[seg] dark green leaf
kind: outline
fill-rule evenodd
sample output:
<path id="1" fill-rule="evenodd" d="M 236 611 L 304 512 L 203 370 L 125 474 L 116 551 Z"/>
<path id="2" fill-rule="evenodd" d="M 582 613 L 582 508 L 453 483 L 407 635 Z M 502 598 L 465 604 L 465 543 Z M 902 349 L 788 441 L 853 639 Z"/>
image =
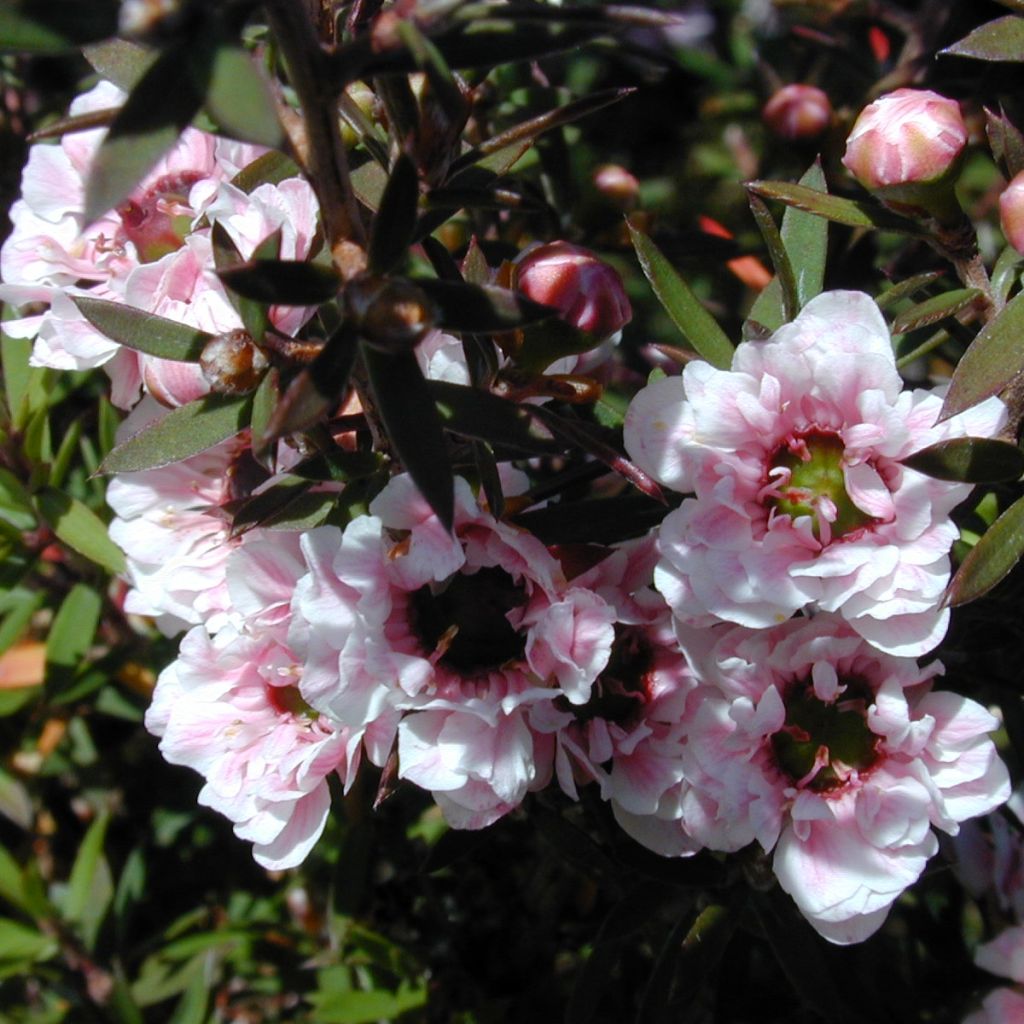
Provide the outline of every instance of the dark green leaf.
<path id="1" fill-rule="evenodd" d="M 9 470 L 0 467 L 0 517 L 18 531 L 26 531 L 34 529 L 36 525 L 36 515 L 31 503 L 30 495 L 16 475 Z"/>
<path id="2" fill-rule="evenodd" d="M 1004 305 L 1017 278 L 1024 257 L 1013 247 L 1008 245 L 1002 251 L 997 259 L 992 271 L 991 280 L 991 289 L 994 300 L 1000 304 Z"/>
<path id="3" fill-rule="evenodd" d="M 446 529 L 451 529 L 454 515 L 454 479 L 443 436 L 442 421 L 413 352 L 386 353 L 364 344 L 361 349 L 375 403 L 396 454 L 422 494 Z"/>
<path id="4" fill-rule="evenodd" d="M 381 198 L 379 207 L 372 223 L 368 253 L 368 265 L 371 272 L 383 274 L 394 268 L 404 257 L 413 237 L 419 196 L 419 185 L 417 172 L 412 160 L 406 154 L 400 154 L 396 160 Z"/>
<path id="5" fill-rule="evenodd" d="M 105 473 L 132 472 L 159 467 L 183 460 L 206 450 L 234 436 L 248 425 L 252 403 L 252 396 L 231 396 L 209 395 L 180 407 L 115 447 L 102 462 L 101 471 Z"/>
<path id="6" fill-rule="evenodd" d="M 795 318 L 799 309 L 796 280 L 790 258 L 778 228 L 766 204 L 757 195 L 749 194 L 749 204 L 755 220 L 766 243 L 775 272 L 775 277 L 781 300 L 783 322 L 790 322 Z M 766 327 L 771 326 L 762 320 L 761 323 Z M 751 316 L 756 319 L 756 315 L 752 312 Z"/>
<path id="7" fill-rule="evenodd" d="M 415 284 L 422 289 L 438 308 L 437 326 L 444 330 L 477 333 L 490 333 L 510 330 L 556 315 L 555 310 L 532 301 L 515 292 L 489 285 L 476 285 L 421 278 L 415 278 Z"/>
<path id="8" fill-rule="evenodd" d="M 0 5 L 0 50 L 37 54 L 53 54 L 76 48 L 82 44 L 113 35 L 117 28 L 117 3 L 113 0 L 96 0 L 88 5 L 75 0 L 4 0 Z"/>
<path id="9" fill-rule="evenodd" d="M 19 595 L 19 600 L 3 618 L 0 624 L 0 654 L 2 654 L 21 638 L 32 618 L 44 602 L 46 596 L 43 591 L 26 591 L 19 588 L 7 592 L 7 595 Z"/>
<path id="10" fill-rule="evenodd" d="M 262 155 L 242 169 L 234 177 L 231 183 L 248 194 L 260 185 L 265 183 L 276 184 L 286 179 L 298 176 L 300 172 L 298 165 L 289 157 L 282 152 L 272 151 Z"/>
<path id="11" fill-rule="evenodd" d="M 159 56 L 158 52 L 123 39 L 113 38 L 83 48 L 83 55 L 101 77 L 111 82 L 128 92 L 132 89 L 154 63 Z M 71 0 L 82 6 L 79 0 Z"/>
<path id="12" fill-rule="evenodd" d="M 0 918 L 0 962 L 22 961 L 33 962 L 50 959 L 60 950 L 56 938 L 41 933 L 35 929 L 8 918 Z"/>
<path id="13" fill-rule="evenodd" d="M 281 398 L 280 387 L 280 371 L 275 367 L 271 367 L 262 379 L 253 397 L 253 405 L 251 419 L 251 429 L 254 442 L 254 453 L 258 459 L 268 446 L 262 443 L 262 439 L 266 436 L 271 417 Z M 264 461 L 268 466 L 272 465 L 272 459 Z"/>
<path id="14" fill-rule="evenodd" d="M 82 583 L 76 583 L 64 599 L 53 620 L 46 642 L 46 660 L 49 665 L 64 669 L 73 670 L 91 646 L 99 621 L 102 605 L 102 597 L 98 592 Z"/>
<path id="15" fill-rule="evenodd" d="M 966 57 L 988 61 L 1024 62 L 1024 18 L 1011 14 L 993 20 L 975 29 L 964 38 L 939 52 L 939 54 Z"/>
<path id="16" fill-rule="evenodd" d="M 234 138 L 278 149 L 283 141 L 283 134 L 266 80 L 245 50 L 238 46 L 224 45 L 218 48 L 213 59 L 210 82 L 206 97 L 206 109 L 223 129 Z"/>
<path id="17" fill-rule="evenodd" d="M 198 362 L 203 349 L 213 335 L 175 321 L 120 303 L 83 296 L 72 296 L 73 301 L 85 318 L 105 336 L 129 348 L 164 359 L 191 362 Z"/>
<path id="18" fill-rule="evenodd" d="M 4 846 L 0 846 L 0 896 L 13 906 L 31 915 L 37 913 L 39 909 L 38 904 L 26 890 L 25 880 L 21 867 Z"/>
<path id="19" fill-rule="evenodd" d="M 896 303 L 915 294 L 919 291 L 943 277 L 943 271 L 931 271 L 918 274 L 899 282 L 880 294 L 876 299 L 878 306 L 883 310 Z"/>
<path id="20" fill-rule="evenodd" d="M 133 89 L 102 143 L 92 164 L 86 188 L 85 222 L 91 222 L 126 198 L 153 166 L 174 143 L 202 105 L 210 72 L 210 50 L 191 41 L 167 49 L 147 71 Z"/>
<path id="21" fill-rule="evenodd" d="M 268 307 L 264 303 L 246 298 L 229 288 L 227 292 L 229 300 L 238 312 L 247 331 L 257 341 L 262 341 L 270 323 Z M 212 228 L 211 237 L 215 266 L 218 272 L 234 269 L 246 263 L 223 223 L 215 222 Z M 278 229 L 257 246 L 253 254 L 253 260 L 277 259 L 280 254 L 281 230 Z"/>
<path id="22" fill-rule="evenodd" d="M 946 419 L 1003 390 L 1024 368 L 1024 293 L 1020 293 L 1003 308 L 1000 313 L 983 328 L 962 357 L 955 371 L 945 399 L 940 419 Z"/>
<path id="23" fill-rule="evenodd" d="M 998 517 L 968 554 L 954 576 L 947 591 L 945 602 L 948 606 L 954 607 L 977 599 L 995 587 L 1015 566 L 1024 552 L 1024 498 L 1020 498 Z"/>
<path id="24" fill-rule="evenodd" d="M 984 438 L 961 437 L 938 442 L 915 453 L 902 460 L 904 465 L 938 479 L 974 483 L 991 483 L 1017 480 L 1024 472 L 1024 454 L 1018 446 L 1004 441 Z"/>
<path id="25" fill-rule="evenodd" d="M 51 527 L 60 540 L 87 558 L 113 573 L 124 572 L 126 564 L 123 553 L 109 538 L 105 524 L 83 503 L 63 492 L 50 488 L 45 488 L 36 495 L 36 505 L 40 515 Z"/>
<path id="26" fill-rule="evenodd" d="M 955 315 L 968 307 L 983 294 L 979 289 L 966 288 L 950 291 L 923 301 L 898 315 L 893 322 L 892 328 L 893 334 L 900 334 L 936 324 Z"/>
<path id="27" fill-rule="evenodd" d="M 631 238 L 643 271 L 660 302 L 687 343 L 712 365 L 722 369 L 730 368 L 734 347 L 714 318 L 708 313 L 687 284 L 676 272 L 650 238 L 628 221 Z"/>
<path id="28" fill-rule="evenodd" d="M 337 274 L 331 267 L 307 261 L 275 260 L 251 260 L 232 269 L 217 272 L 226 286 L 244 297 L 270 305 L 315 306 L 336 297 L 341 283 Z"/>
<path id="29" fill-rule="evenodd" d="M 104 910 L 113 896 L 112 890 L 108 891 L 103 883 L 101 863 L 109 818 L 108 813 L 102 813 L 92 822 L 78 850 L 62 905 L 63 916 L 69 923 L 82 924 L 88 916 L 96 914 L 99 908 L 95 905 L 99 902 Z"/>
<path id="30" fill-rule="evenodd" d="M 1015 177 L 1024 167 L 1024 136 L 1001 108 L 999 114 L 986 108 L 986 133 L 993 155 L 1008 179 Z"/>
<path id="31" fill-rule="evenodd" d="M 462 385 L 440 381 L 428 381 L 428 388 L 437 405 L 444 428 L 458 434 L 532 454 L 557 453 L 564 447 L 555 440 L 548 429 L 539 423 L 534 413 L 536 407 L 517 404 L 482 390 Z"/>
<path id="32" fill-rule="evenodd" d="M 350 178 L 350 184 L 359 201 L 373 211 L 378 210 L 388 181 L 388 173 L 386 169 L 374 161 L 369 161 L 352 171 Z"/>
<path id="33" fill-rule="evenodd" d="M 923 229 L 913 221 L 896 215 L 873 203 L 855 201 L 828 194 L 802 184 L 768 181 L 751 181 L 744 187 L 765 199 L 774 199 L 801 210 L 854 227 L 888 230 L 914 235 L 923 235 Z"/>

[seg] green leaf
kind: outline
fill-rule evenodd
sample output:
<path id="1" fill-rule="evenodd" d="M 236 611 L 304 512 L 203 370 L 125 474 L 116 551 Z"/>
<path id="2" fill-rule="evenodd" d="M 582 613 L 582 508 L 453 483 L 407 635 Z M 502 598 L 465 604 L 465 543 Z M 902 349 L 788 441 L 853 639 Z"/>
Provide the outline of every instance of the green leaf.
<path id="1" fill-rule="evenodd" d="M 0 511 L 3 519 L 18 531 L 26 531 L 34 529 L 37 524 L 37 518 L 28 492 L 15 474 L 0 466 Z"/>
<path id="2" fill-rule="evenodd" d="M 202 105 L 210 73 L 211 52 L 208 47 L 189 40 L 166 49 L 134 87 L 103 141 L 92 163 L 87 184 L 84 215 L 86 223 L 90 223 L 126 198 L 165 152 L 171 148 Z"/>
<path id="3" fill-rule="evenodd" d="M 0 358 L 2 358 L 3 378 L 8 407 L 15 428 L 23 430 L 34 413 L 48 406 L 48 385 L 54 374 L 47 369 L 29 366 L 29 358 L 33 344 L 31 339 L 14 338 L 2 333 L 0 337 Z"/>
<path id="4" fill-rule="evenodd" d="M 989 61 L 1024 62 L 1024 18 L 1011 14 L 993 20 L 975 29 L 962 39 L 939 52 L 942 55 L 960 56 Z"/>
<path id="5" fill-rule="evenodd" d="M 982 536 L 965 558 L 952 580 L 946 593 L 945 604 L 954 607 L 977 599 L 992 589 L 1014 568 L 1024 551 L 1024 498 L 1020 498 L 1004 511 Z"/>
<path id="6" fill-rule="evenodd" d="M 974 483 L 995 483 L 1019 479 L 1024 472 L 1024 453 L 1017 445 L 1002 441 L 984 438 L 960 437 L 942 441 L 920 450 L 902 460 L 905 466 L 938 479 Z"/>
<path id="7" fill-rule="evenodd" d="M 209 1002 L 210 988 L 205 972 L 197 972 L 190 981 L 181 998 L 177 1004 L 168 1024 L 204 1024 L 207 1020 L 207 1011 Z"/>
<path id="8" fill-rule="evenodd" d="M 632 241 L 643 271 L 658 299 L 687 343 L 706 360 L 720 369 L 728 369 L 732 363 L 733 346 L 722 329 L 685 282 L 672 267 L 650 238 L 627 220 Z"/>
<path id="9" fill-rule="evenodd" d="M 207 110 L 218 124 L 233 138 L 266 146 L 271 149 L 279 149 L 284 141 L 282 130 L 266 80 L 246 51 L 237 45 L 222 45 L 217 49 L 213 59 L 211 74 L 205 105 Z"/>
<path id="10" fill-rule="evenodd" d="M 952 290 L 925 300 L 898 315 L 893 322 L 892 329 L 893 334 L 900 334 L 937 324 L 967 308 L 982 295 L 980 289 L 970 288 Z"/>
<path id="11" fill-rule="evenodd" d="M 396 454 L 422 494 L 446 529 L 452 529 L 454 511 L 454 480 L 442 430 L 442 421 L 413 352 L 386 353 L 364 344 L 361 349 L 373 397 Z"/>
<path id="12" fill-rule="evenodd" d="M 72 300 L 86 319 L 105 336 L 131 349 L 164 359 L 188 362 L 198 362 L 204 347 L 213 335 L 186 325 L 122 303 L 82 296 L 72 296 Z"/>
<path id="13" fill-rule="evenodd" d="M 775 199 L 795 208 L 853 227 L 887 230 L 918 236 L 924 235 L 924 229 L 915 222 L 892 213 L 877 204 L 851 200 L 828 194 L 802 184 L 768 181 L 752 181 L 744 185 L 748 190 L 766 199 Z"/>
<path id="14" fill-rule="evenodd" d="M 368 265 L 371 272 L 380 274 L 387 273 L 402 260 L 412 240 L 416 222 L 416 215 L 419 198 L 419 184 L 417 172 L 413 162 L 406 154 L 400 154 L 395 161 L 380 201 L 379 209 L 372 222 L 368 253 Z"/>
<path id="15" fill-rule="evenodd" d="M 1015 282 L 1024 258 L 1018 251 L 1011 246 L 1006 246 L 997 259 L 992 271 L 991 280 L 991 288 L 993 297 L 997 302 L 1004 305 Z"/>
<path id="16" fill-rule="evenodd" d="M 80 446 L 83 431 L 82 416 L 73 420 L 65 432 L 52 462 L 48 482 L 51 487 L 59 489 L 64 482 L 73 460 L 77 454 Z"/>
<path id="17" fill-rule="evenodd" d="M 248 425 L 252 404 L 252 396 L 234 396 L 208 395 L 176 409 L 115 447 L 103 460 L 101 471 L 105 473 L 132 472 L 159 467 L 181 461 L 204 451 L 236 435 Z"/>
<path id="18" fill-rule="evenodd" d="M 83 54 L 100 76 L 118 86 L 129 93 L 159 57 L 158 52 L 135 43 L 123 39 L 114 38 L 84 47 Z"/>
<path id="19" fill-rule="evenodd" d="M 513 291 L 490 285 L 477 285 L 416 277 L 413 282 L 424 291 L 438 308 L 437 326 L 444 330 L 475 333 L 487 333 L 511 330 L 556 315 L 556 310 L 537 303 Z"/>
<path id="20" fill-rule="evenodd" d="M 111 35 L 117 30 L 117 4 L 112 0 L 97 0 L 87 5 L 77 0 L 4 0 L 0 5 L 0 50 L 36 54 L 57 54 L 77 47 L 84 43 Z"/>
<path id="21" fill-rule="evenodd" d="M 428 381 L 428 388 L 436 403 L 444 427 L 458 434 L 530 454 L 550 454 L 562 451 L 563 447 L 536 418 L 533 406 L 520 405 L 477 388 L 441 381 Z"/>
<path id="22" fill-rule="evenodd" d="M 21 638 L 36 611 L 41 607 L 45 600 L 45 591 L 28 591 L 18 588 L 8 593 L 20 595 L 18 601 L 4 617 L 0 626 L 0 655 L 6 651 Z"/>
<path id="23" fill-rule="evenodd" d="M 49 524 L 61 541 L 85 557 L 112 573 L 124 573 L 126 566 L 124 555 L 108 536 L 106 526 L 99 517 L 80 501 L 52 488 L 45 488 L 37 494 L 35 501 L 40 516 Z"/>
<path id="24" fill-rule="evenodd" d="M 780 232 L 766 204 L 756 195 L 750 194 L 748 198 L 751 210 L 767 246 L 775 272 L 774 278 L 781 303 L 783 322 L 790 322 L 795 318 L 799 310 L 796 277 Z M 751 319 L 758 319 L 752 312 Z"/>
<path id="25" fill-rule="evenodd" d="M 823 289 L 828 236 L 828 221 L 792 207 L 787 207 L 782 219 L 781 238 L 794 276 L 797 306 L 801 308 Z M 778 276 L 768 284 L 755 301 L 748 319 L 774 331 L 785 322 L 783 315 L 782 287 Z M 828 191 L 820 160 L 816 160 L 800 180 L 800 184 L 824 194 Z"/>
<path id="26" fill-rule="evenodd" d="M 373 211 L 378 210 L 389 179 L 387 170 L 372 160 L 351 171 L 350 182 L 353 190 L 360 202 Z"/>
<path id="27" fill-rule="evenodd" d="M 102 605 L 102 596 L 84 583 L 76 583 L 64 599 L 52 622 L 46 641 L 46 660 L 48 665 L 70 670 L 74 670 L 91 645 L 99 622 Z"/>
<path id="28" fill-rule="evenodd" d="M 51 959 L 59 950 L 59 944 L 55 938 L 42 934 L 35 929 L 8 918 L 0 918 L 0 961 L 18 961 L 37 962 Z"/>
<path id="29" fill-rule="evenodd" d="M 34 915 L 37 909 L 27 896 L 21 867 L 4 846 L 0 845 L 0 896 L 17 909 L 21 910 L 30 915 Z"/>
<path id="30" fill-rule="evenodd" d="M 943 271 L 929 271 L 911 277 L 899 282 L 880 294 L 876 299 L 877 305 L 884 310 L 904 299 L 908 298 L 939 279 L 943 276 Z"/>
<path id="31" fill-rule="evenodd" d="M 342 992 L 316 992 L 306 996 L 315 1008 L 314 1016 L 318 1024 L 371 1024 L 383 1020 L 393 1020 L 403 1013 L 426 1005 L 428 996 L 426 987 L 404 983 L 394 992 L 382 989 L 370 991 L 351 990 Z"/>
<path id="32" fill-rule="evenodd" d="M 239 314 L 245 328 L 255 341 L 262 341 L 270 324 L 269 307 L 261 302 L 246 298 L 231 289 L 227 289 L 228 298 Z M 215 266 L 218 272 L 230 270 L 246 263 L 223 223 L 215 222 L 210 233 Z M 279 229 L 261 243 L 254 252 L 254 259 L 278 259 L 280 254 L 281 233 Z"/>
<path id="33" fill-rule="evenodd" d="M 337 296 L 342 281 L 333 268 L 317 263 L 304 261 L 257 259 L 217 273 L 226 286 L 246 298 L 271 305 L 306 306 L 318 305 Z"/>
<path id="34" fill-rule="evenodd" d="M 992 153 L 1008 180 L 1016 176 L 1024 167 L 1024 135 L 1001 108 L 999 114 L 986 108 L 986 133 Z"/>
<path id="35" fill-rule="evenodd" d="M 940 421 L 955 415 L 1001 391 L 1024 369 L 1024 293 L 1020 293 L 1004 307 L 994 319 L 987 323 L 965 352 L 955 371 L 943 405 Z"/>
<path id="36" fill-rule="evenodd" d="M 296 177 L 301 173 L 297 164 L 285 154 L 277 151 L 272 151 L 262 155 L 242 169 L 235 175 L 231 182 L 234 186 L 247 193 L 251 192 L 260 185 L 265 183 L 276 184 L 288 178 Z"/>
<path id="37" fill-rule="evenodd" d="M 80 845 L 74 862 L 61 909 L 64 919 L 71 924 L 80 925 L 105 912 L 113 895 L 109 877 L 104 881 L 104 866 L 103 850 L 110 819 L 107 811 L 99 814 L 91 824 Z"/>

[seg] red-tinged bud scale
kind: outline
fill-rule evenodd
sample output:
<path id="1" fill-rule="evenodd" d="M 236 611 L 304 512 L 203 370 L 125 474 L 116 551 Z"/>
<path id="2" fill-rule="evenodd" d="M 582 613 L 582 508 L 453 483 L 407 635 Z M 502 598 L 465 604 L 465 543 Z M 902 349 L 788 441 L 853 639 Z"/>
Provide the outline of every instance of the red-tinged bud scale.
<path id="1" fill-rule="evenodd" d="M 563 241 L 557 241 L 540 246 L 527 252 L 515 267 L 515 287 L 533 301 L 556 308 L 562 319 L 578 329 L 600 337 L 608 337 L 621 329 L 632 318 L 632 310 L 621 279 L 615 270 L 589 250 Z"/>
<path id="2" fill-rule="evenodd" d="M 816 138 L 829 126 L 832 118 L 832 107 L 828 96 L 818 87 L 797 83 L 783 86 L 770 98 L 762 112 L 763 121 L 773 133 L 783 139 L 793 141 Z"/>

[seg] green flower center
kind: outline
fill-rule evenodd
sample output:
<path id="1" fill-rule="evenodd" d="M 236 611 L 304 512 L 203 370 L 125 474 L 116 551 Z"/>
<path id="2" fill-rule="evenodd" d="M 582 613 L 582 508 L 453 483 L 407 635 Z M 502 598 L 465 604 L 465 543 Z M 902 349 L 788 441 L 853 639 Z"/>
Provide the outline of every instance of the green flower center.
<path id="1" fill-rule="evenodd" d="M 855 505 L 846 490 L 843 468 L 844 445 L 838 434 L 814 431 L 801 436 L 795 434 L 777 449 L 770 463 L 770 470 L 786 469 L 790 474 L 769 474 L 769 481 L 777 482 L 766 503 L 779 512 L 794 517 L 811 516 L 815 538 L 835 539 L 870 525 L 875 520 Z M 831 506 L 834 506 L 835 518 L 831 519 Z"/>
<path id="2" fill-rule="evenodd" d="M 795 782 L 815 792 L 826 792 L 844 784 L 852 770 L 864 773 L 879 759 L 879 737 L 867 728 L 866 709 L 871 700 L 862 695 L 867 689 L 855 682 L 849 685 L 838 701 L 826 703 L 816 696 L 810 683 L 804 684 L 788 703 L 785 726 L 771 737 L 772 748 L 779 768 Z"/>
<path id="3" fill-rule="evenodd" d="M 411 595 L 409 608 L 410 624 L 426 652 L 443 651 L 438 662 L 460 672 L 471 673 L 496 668 L 524 654 L 526 638 L 512 626 L 507 617 L 508 613 L 525 604 L 527 595 L 523 586 L 499 567 L 488 567 L 471 574 L 457 574 L 439 587 L 424 586 Z"/>

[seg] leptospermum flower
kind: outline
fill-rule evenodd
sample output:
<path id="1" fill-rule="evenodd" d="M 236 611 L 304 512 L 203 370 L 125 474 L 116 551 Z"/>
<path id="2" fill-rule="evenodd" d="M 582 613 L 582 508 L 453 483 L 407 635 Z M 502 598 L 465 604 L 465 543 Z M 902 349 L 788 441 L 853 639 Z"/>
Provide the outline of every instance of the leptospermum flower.
<path id="1" fill-rule="evenodd" d="M 1004 930 L 993 940 L 978 947 L 974 959 L 978 966 L 994 974 L 1010 979 L 1024 986 L 1024 927 L 1016 926 Z M 963 1024 L 1020 1024 L 1024 1019 L 1024 991 L 1004 987 L 995 990 L 986 996 L 980 1009 L 972 1013 L 964 1020 Z"/>
<path id="2" fill-rule="evenodd" d="M 971 490 L 967 485 L 936 480 L 901 465 L 902 458 L 940 440 L 960 436 L 992 436 L 1005 421 L 1005 406 L 995 397 L 939 424 L 940 391 L 903 391 L 886 325 L 875 303 L 861 292 L 830 292 L 817 297 L 766 342 L 740 344 L 727 372 L 700 360 L 689 363 L 681 376 L 656 381 L 638 393 L 626 413 L 625 444 L 635 462 L 669 488 L 693 494 L 661 524 L 655 582 L 681 623 L 708 626 L 721 619 L 756 628 L 770 627 L 802 609 L 836 612 L 870 643 L 893 654 L 920 655 L 933 648 L 945 634 L 949 613 L 938 606 L 950 572 L 948 552 L 959 532 L 948 515 Z"/>
<path id="3" fill-rule="evenodd" d="M 326 526 L 305 534 L 301 545 L 310 571 L 296 589 L 292 642 L 306 662 L 300 691 L 310 704 L 338 724 L 384 738 L 387 723 L 398 723 L 398 775 L 432 792 L 450 824 L 463 828 L 485 827 L 520 803 L 528 791 L 544 785 L 551 772 L 553 743 L 530 728 L 529 710 L 536 704 L 564 699 L 577 706 L 587 701 L 592 684 L 607 662 L 613 639 L 614 610 L 590 590 L 569 585 L 558 562 L 536 538 L 496 519 L 480 506 L 464 479 L 456 482 L 454 536 L 447 533 L 407 475 L 394 478 L 370 505 L 370 515 L 356 518 L 343 532 Z M 366 742 L 367 755 L 379 765 L 387 758 L 389 744 Z"/>
<path id="4" fill-rule="evenodd" d="M 161 737 L 160 750 L 168 762 L 193 768 L 206 778 L 198 801 L 231 819 L 237 836 L 254 844 L 254 858 L 265 868 L 279 870 L 300 864 L 322 833 L 331 806 L 327 777 L 336 772 L 344 783 L 350 784 L 359 766 L 361 735 L 339 727 L 311 709 L 302 699 L 298 689 L 302 665 L 287 644 L 290 598 L 303 567 L 295 544 L 286 544 L 261 542 L 235 552 L 232 557 L 232 594 L 249 613 L 211 637 L 198 625 L 184 637 L 178 658 L 161 673 L 145 720 L 148 730 Z"/>
<path id="5" fill-rule="evenodd" d="M 682 823 L 688 834 L 715 850 L 734 851 L 756 840 L 766 852 L 774 850 L 773 872 L 810 923 L 829 941 L 846 943 L 862 941 L 881 926 L 894 900 L 918 878 L 938 846 L 933 827 L 955 835 L 961 821 L 990 811 L 1009 797 L 1009 777 L 988 734 L 998 721 L 977 703 L 949 692 L 934 692 L 931 681 L 942 670 L 937 662 L 921 669 L 914 660 L 877 652 L 834 614 L 808 618 L 799 617 L 767 631 L 725 626 L 712 631 L 713 647 L 705 630 L 680 630 L 680 641 L 702 686 L 696 691 L 688 724 Z"/>

